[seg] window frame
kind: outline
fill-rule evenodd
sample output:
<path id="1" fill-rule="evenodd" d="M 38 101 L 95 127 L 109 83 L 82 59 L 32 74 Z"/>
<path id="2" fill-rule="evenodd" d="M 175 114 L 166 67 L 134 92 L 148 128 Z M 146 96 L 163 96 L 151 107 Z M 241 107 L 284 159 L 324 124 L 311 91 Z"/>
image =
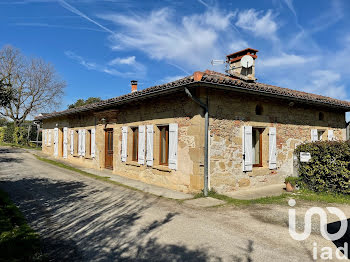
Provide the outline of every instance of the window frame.
<path id="1" fill-rule="evenodd" d="M 134 161 L 138 161 L 138 142 L 139 128 L 137 127 L 131 127 L 132 133 L 132 151 L 131 160 Z M 135 138 L 136 135 L 136 140 Z M 136 152 L 135 150 L 136 147 Z M 136 146 L 135 144 L 136 142 Z"/>
<path id="2" fill-rule="evenodd" d="M 158 126 L 159 132 L 159 165 L 168 165 L 169 159 L 169 125 L 161 125 L 163 126 Z M 165 144 L 166 142 L 165 149 L 165 162 L 162 162 L 162 152 L 163 154 L 162 145 L 162 129 L 165 128 Z"/>
<path id="3" fill-rule="evenodd" d="M 253 167 L 263 167 L 262 154 L 262 135 L 264 131 L 264 128 L 254 128 L 253 126 L 252 130 L 253 135 L 255 135 L 255 132 L 253 131 L 258 130 L 259 132 L 259 163 L 257 164 L 253 163 Z M 255 155 L 255 152 L 254 153 Z"/>

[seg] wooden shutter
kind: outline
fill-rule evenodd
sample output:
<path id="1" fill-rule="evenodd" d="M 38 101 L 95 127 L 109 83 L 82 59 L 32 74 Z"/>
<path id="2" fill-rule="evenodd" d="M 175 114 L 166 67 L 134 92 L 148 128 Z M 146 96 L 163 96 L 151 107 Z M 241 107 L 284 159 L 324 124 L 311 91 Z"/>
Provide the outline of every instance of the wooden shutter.
<path id="1" fill-rule="evenodd" d="M 153 125 L 147 125 L 147 130 L 146 143 L 147 147 L 146 154 L 146 164 L 149 166 L 153 166 Z"/>
<path id="2" fill-rule="evenodd" d="M 276 128 L 274 127 L 270 127 L 269 130 L 269 169 L 276 169 L 277 167 L 277 155 L 276 138 Z"/>
<path id="3" fill-rule="evenodd" d="M 95 150 L 96 146 L 95 144 L 96 142 L 96 131 L 94 127 L 92 130 L 91 128 L 91 156 L 92 158 L 95 157 L 95 152 L 96 148 Z"/>
<path id="4" fill-rule="evenodd" d="M 243 163 L 243 171 L 252 171 L 252 155 L 253 151 L 252 142 L 252 127 L 250 126 L 243 126 L 242 129 L 242 143 Z"/>
<path id="5" fill-rule="evenodd" d="M 70 147 L 71 155 L 75 154 L 74 153 L 74 132 L 76 131 L 72 130 L 71 130 Z"/>
<path id="6" fill-rule="evenodd" d="M 82 131 L 82 156 L 85 156 L 86 152 L 86 131 L 84 128 Z"/>
<path id="7" fill-rule="evenodd" d="M 127 128 L 128 128 L 127 126 L 123 126 L 122 129 L 122 138 L 121 159 L 124 162 L 128 161 L 127 160 Z"/>
<path id="8" fill-rule="evenodd" d="M 311 129 L 311 141 L 314 142 L 314 141 L 318 141 L 318 134 L 317 129 Z"/>
<path id="9" fill-rule="evenodd" d="M 54 156 L 58 156 L 58 128 L 54 128 Z"/>
<path id="10" fill-rule="evenodd" d="M 142 125 L 138 127 L 138 159 L 138 163 L 143 165 L 144 163 L 145 165 L 145 127 L 146 126 Z"/>
<path id="11" fill-rule="evenodd" d="M 168 164 L 170 169 L 172 169 L 176 170 L 177 168 L 177 158 L 178 140 L 178 124 L 174 123 L 175 124 L 169 124 L 169 155 Z"/>
<path id="12" fill-rule="evenodd" d="M 329 141 L 333 141 L 334 139 L 334 134 L 333 130 L 328 130 L 328 139 Z"/>
<path id="13" fill-rule="evenodd" d="M 68 128 L 66 127 L 64 127 L 63 132 L 63 157 L 66 158 L 67 158 L 68 154 Z"/>

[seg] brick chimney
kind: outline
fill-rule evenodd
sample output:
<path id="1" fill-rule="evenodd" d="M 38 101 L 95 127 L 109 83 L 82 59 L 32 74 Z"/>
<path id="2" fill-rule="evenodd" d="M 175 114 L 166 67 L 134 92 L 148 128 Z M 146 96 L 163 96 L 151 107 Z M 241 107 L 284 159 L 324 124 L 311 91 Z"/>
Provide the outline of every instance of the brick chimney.
<path id="1" fill-rule="evenodd" d="M 131 80 L 131 91 L 132 93 L 137 91 L 137 80 Z"/>
<path id="2" fill-rule="evenodd" d="M 254 81 L 256 80 L 255 75 L 255 60 L 257 57 L 256 52 L 257 54 L 258 50 L 250 48 L 246 48 L 246 49 L 236 52 L 226 56 L 227 60 L 226 61 L 229 66 L 229 68 L 226 73 L 228 73 L 234 77 L 250 82 Z M 253 57 L 253 61 L 252 66 L 248 67 L 243 67 L 241 63 L 242 58 L 247 55 Z"/>

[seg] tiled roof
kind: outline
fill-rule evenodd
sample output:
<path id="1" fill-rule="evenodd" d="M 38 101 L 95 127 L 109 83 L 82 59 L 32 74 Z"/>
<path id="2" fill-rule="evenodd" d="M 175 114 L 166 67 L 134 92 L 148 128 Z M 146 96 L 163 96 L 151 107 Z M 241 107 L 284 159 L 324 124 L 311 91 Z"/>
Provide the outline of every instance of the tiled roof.
<path id="1" fill-rule="evenodd" d="M 193 75 L 168 83 L 151 87 L 138 91 L 99 102 L 79 107 L 58 112 L 55 112 L 36 117 L 37 120 L 51 118 L 66 115 L 106 108 L 123 103 L 134 101 L 139 99 L 143 99 L 188 85 L 194 82 L 218 86 L 218 87 L 223 86 L 243 91 L 248 91 L 265 95 L 270 95 L 298 100 L 302 102 L 312 102 L 317 104 L 321 104 L 326 106 L 335 107 L 350 111 L 350 102 L 323 96 L 275 86 L 256 82 L 250 83 L 232 77 L 218 72 L 206 70 L 205 72 L 197 72 Z"/>

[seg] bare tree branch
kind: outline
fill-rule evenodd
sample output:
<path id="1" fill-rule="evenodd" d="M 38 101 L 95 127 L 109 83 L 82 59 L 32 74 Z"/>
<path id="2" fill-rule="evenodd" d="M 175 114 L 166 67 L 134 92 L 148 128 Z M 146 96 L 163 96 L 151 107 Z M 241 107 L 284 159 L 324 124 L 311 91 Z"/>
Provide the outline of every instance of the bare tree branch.
<path id="1" fill-rule="evenodd" d="M 4 83 L 12 86 L 16 100 L 10 103 L 0 110 L 0 114 L 13 120 L 16 126 L 22 124 L 29 115 L 33 115 L 43 111 L 56 109 L 61 103 L 66 83 L 59 78 L 52 64 L 46 62 L 41 59 L 25 57 L 19 50 L 9 46 L 5 46 L 0 51 L 0 79 L 6 79 Z"/>

